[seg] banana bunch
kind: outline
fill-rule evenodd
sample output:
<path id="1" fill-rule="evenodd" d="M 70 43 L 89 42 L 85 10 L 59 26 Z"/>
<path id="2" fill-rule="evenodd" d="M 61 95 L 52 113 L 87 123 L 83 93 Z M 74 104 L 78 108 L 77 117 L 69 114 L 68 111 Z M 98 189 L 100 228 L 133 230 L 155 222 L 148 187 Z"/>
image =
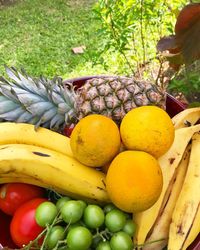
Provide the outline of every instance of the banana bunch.
<path id="1" fill-rule="evenodd" d="M 107 203 L 109 200 L 106 190 L 105 183 L 105 174 L 93 168 L 90 168 L 80 163 L 76 160 L 73 157 L 70 146 L 69 139 L 63 135 L 41 127 L 36 130 L 34 126 L 30 124 L 20 123 L 2 122 L 0 125 L 0 183 L 19 182 L 27 183 L 36 185 L 53 190 L 65 195 L 69 195 L 75 198 L 83 198 L 86 200 L 98 203 Z"/>
<path id="2" fill-rule="evenodd" d="M 158 159 L 163 173 L 163 187 L 162 192 L 157 202 L 152 207 L 145 211 L 134 215 L 134 219 L 138 226 L 134 241 L 138 248 L 144 250 L 162 250 L 165 246 L 169 250 L 185 250 L 193 242 L 200 232 L 200 147 L 200 107 L 185 110 L 173 117 L 173 122 L 176 129 L 174 142 L 166 154 Z"/>

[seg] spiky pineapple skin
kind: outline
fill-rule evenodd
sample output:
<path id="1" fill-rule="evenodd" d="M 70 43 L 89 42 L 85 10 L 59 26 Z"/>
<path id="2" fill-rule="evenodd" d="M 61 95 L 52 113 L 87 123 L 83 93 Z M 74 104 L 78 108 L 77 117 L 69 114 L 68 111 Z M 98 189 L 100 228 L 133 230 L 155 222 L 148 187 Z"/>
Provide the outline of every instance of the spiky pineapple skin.
<path id="1" fill-rule="evenodd" d="M 166 92 L 156 85 L 149 82 L 141 81 L 137 81 L 133 78 L 123 77 L 97 77 L 87 80 L 80 89 L 75 90 L 73 82 L 64 81 L 60 78 L 55 78 L 50 80 L 43 77 L 37 78 L 32 78 L 23 71 L 21 73 L 14 68 L 6 68 L 6 70 L 9 80 L 3 77 L 0 78 L 0 120 L 6 121 L 23 122 L 45 127 L 58 131 L 63 131 L 65 125 L 69 125 L 76 122 L 87 115 L 95 113 L 104 115 L 109 117 L 119 124 L 126 113 L 133 108 L 144 105 L 155 105 L 165 109 L 166 97 Z"/>
<path id="2" fill-rule="evenodd" d="M 166 108 L 166 92 L 158 86 L 149 82 L 145 81 L 137 81 L 133 78 L 125 77 L 98 77 L 87 80 L 82 87 L 78 89 L 76 99 L 76 107 L 78 120 L 79 120 L 87 115 L 94 113 L 101 114 L 105 115 L 111 118 L 117 123 L 119 124 L 127 112 L 134 108 L 145 105 L 155 105 L 160 107 L 164 109 Z"/>

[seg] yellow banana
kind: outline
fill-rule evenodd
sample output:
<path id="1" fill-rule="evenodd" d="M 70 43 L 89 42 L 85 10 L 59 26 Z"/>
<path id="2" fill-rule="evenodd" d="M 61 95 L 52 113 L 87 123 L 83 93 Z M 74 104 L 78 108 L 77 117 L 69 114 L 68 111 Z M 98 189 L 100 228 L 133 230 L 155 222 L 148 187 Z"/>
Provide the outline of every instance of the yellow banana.
<path id="1" fill-rule="evenodd" d="M 184 127 L 188 127 L 192 125 L 196 124 L 196 123 L 200 118 L 200 107 L 196 107 L 194 108 L 189 108 L 179 113 L 172 118 L 172 121 L 174 124 L 175 129 L 178 129 Z"/>
<path id="2" fill-rule="evenodd" d="M 196 216 L 197 216 L 200 205 L 200 159 L 199 155 L 200 149 L 200 133 L 195 133 L 192 139 L 192 145 L 190 158 L 188 168 L 182 189 L 178 198 L 172 217 L 172 221 L 170 225 L 168 246 L 168 250 L 182 250 L 187 249 L 183 247 L 190 232 Z M 197 228 L 193 229 L 195 231 L 199 233 L 200 227 L 200 222 L 196 224 Z"/>
<path id="3" fill-rule="evenodd" d="M 173 143 L 171 147 L 168 152 L 158 159 L 160 165 L 162 170 L 163 176 L 163 188 L 160 196 L 156 203 L 152 207 L 145 211 L 134 215 L 134 219 L 137 225 L 137 229 L 134 240 L 136 244 L 144 244 L 147 235 L 150 231 L 156 220 L 159 216 L 165 206 L 170 194 L 168 187 L 170 183 L 173 178 L 175 172 L 182 158 L 184 152 L 188 144 L 194 133 L 200 131 L 200 124 L 194 126 L 183 128 L 177 129 L 175 132 L 175 138 Z"/>
<path id="4" fill-rule="evenodd" d="M 73 158 L 54 151 L 36 146 L 21 144 L 9 144 L 5 145 L 0 145 L 0 183 L 11 182 L 23 182 L 37 185 L 57 191 L 62 194 L 71 196 L 75 198 L 82 198 L 93 202 L 102 203 L 106 203 L 110 201 L 105 188 L 105 174 L 93 168 L 85 166 L 77 161 Z"/>
<path id="5" fill-rule="evenodd" d="M 23 123 L 1 122 L 0 125 L 0 145 L 5 144 L 26 144 L 39 146 L 41 147 L 50 149 L 72 157 L 73 155 L 70 145 L 70 139 L 67 137 L 63 135 L 45 128 L 41 127 L 35 129 L 34 125 L 30 124 Z"/>
<path id="6" fill-rule="evenodd" d="M 169 228 L 173 211 L 178 197 L 182 187 L 186 173 L 188 165 L 191 147 L 189 145 L 184 153 L 181 161 L 175 172 L 174 176 L 169 186 L 168 185 L 168 189 L 170 193 L 169 198 L 165 205 L 165 206 L 159 216 L 156 220 L 150 232 L 147 237 L 144 247 L 141 249 L 146 250 L 161 250 L 167 245 L 169 232 Z M 160 241 L 158 240 L 161 239 Z"/>

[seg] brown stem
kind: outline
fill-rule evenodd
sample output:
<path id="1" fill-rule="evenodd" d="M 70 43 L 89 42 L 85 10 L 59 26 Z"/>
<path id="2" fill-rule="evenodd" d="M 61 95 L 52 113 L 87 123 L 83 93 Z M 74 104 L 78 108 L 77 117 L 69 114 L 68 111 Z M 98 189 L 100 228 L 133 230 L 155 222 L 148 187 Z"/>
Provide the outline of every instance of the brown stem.
<path id="1" fill-rule="evenodd" d="M 143 30 L 143 12 L 144 4 L 144 0 L 141 0 L 140 2 L 141 6 L 140 11 L 140 32 L 142 45 L 143 51 L 143 62 L 144 64 L 146 59 L 145 44 L 145 40 Z"/>
<path id="2" fill-rule="evenodd" d="M 115 24 L 113 19 L 112 12 L 110 12 L 109 15 L 111 24 L 110 25 L 111 30 L 113 34 L 113 36 L 115 40 L 118 44 L 119 45 L 120 45 L 119 40 L 120 42 L 120 37 L 116 29 L 115 28 Z M 133 69 L 131 64 L 128 59 L 125 53 L 123 53 L 125 52 L 120 50 L 120 52 L 126 61 L 126 62 L 133 74 L 134 74 L 134 69 Z M 106 7 L 107 8 L 108 8 L 107 3 L 105 3 Z"/>

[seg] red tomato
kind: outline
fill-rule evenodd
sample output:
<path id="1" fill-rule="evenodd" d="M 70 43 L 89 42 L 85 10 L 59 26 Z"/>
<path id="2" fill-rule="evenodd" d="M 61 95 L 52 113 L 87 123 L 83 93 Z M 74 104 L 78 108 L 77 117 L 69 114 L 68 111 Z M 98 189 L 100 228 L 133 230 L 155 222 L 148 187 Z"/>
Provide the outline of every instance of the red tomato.
<path id="1" fill-rule="evenodd" d="M 0 209 L 5 213 L 11 215 L 13 215 L 17 208 L 24 203 L 34 198 L 44 197 L 44 189 L 40 187 L 28 184 L 20 183 L 10 183 L 8 184 L 3 184 L 0 188 Z"/>
<path id="2" fill-rule="evenodd" d="M 63 134 L 68 137 L 70 137 L 73 130 L 75 126 L 75 124 L 70 124 L 72 125 L 66 126 L 65 127 L 63 131 Z"/>
<path id="3" fill-rule="evenodd" d="M 35 198 L 25 203 L 18 208 L 15 213 L 11 221 L 10 227 L 10 231 L 12 239 L 14 242 L 18 247 L 22 247 L 23 245 L 27 245 L 30 241 L 34 240 L 44 229 L 45 228 L 41 227 L 36 223 L 35 216 L 36 209 L 42 202 L 47 201 L 47 199 L 41 198 Z"/>

